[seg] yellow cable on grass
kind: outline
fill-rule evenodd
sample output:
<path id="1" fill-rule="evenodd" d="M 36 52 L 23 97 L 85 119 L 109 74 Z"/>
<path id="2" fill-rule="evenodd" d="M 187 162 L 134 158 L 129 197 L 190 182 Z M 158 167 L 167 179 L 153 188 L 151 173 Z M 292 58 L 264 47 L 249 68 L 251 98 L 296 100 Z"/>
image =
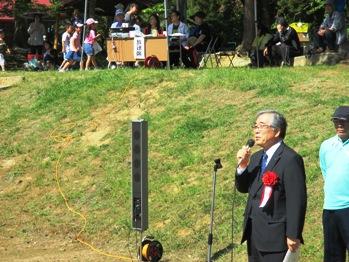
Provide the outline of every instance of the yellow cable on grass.
<path id="1" fill-rule="evenodd" d="M 104 251 L 95 247 L 91 244 L 81 239 L 80 236 L 85 229 L 87 224 L 87 220 L 85 216 L 81 213 L 75 210 L 69 205 L 68 200 L 63 191 L 61 187 L 61 186 L 58 174 L 59 174 L 59 168 L 62 157 L 63 156 L 64 148 L 66 148 L 72 140 L 73 140 L 71 136 L 61 136 L 66 143 L 64 144 L 61 152 L 58 159 L 57 159 L 55 167 L 55 179 L 57 186 L 58 189 L 63 199 L 64 199 L 65 205 L 70 212 L 74 214 L 79 216 L 84 222 L 84 224 L 80 231 L 78 232 L 76 236 L 76 240 L 82 244 L 88 247 L 93 251 L 104 256 L 118 259 L 128 261 L 133 261 L 132 257 L 128 257 L 117 255 L 111 254 Z M 57 142 L 59 141 L 58 136 L 53 136 L 54 132 L 55 134 L 56 129 L 55 129 L 50 133 L 49 137 L 54 139 L 53 140 Z M 121 98 L 123 97 L 128 89 L 129 88 L 125 88 L 120 97 Z"/>
<path id="2" fill-rule="evenodd" d="M 75 210 L 69 205 L 68 200 L 63 191 L 61 187 L 58 174 L 59 172 L 59 168 L 61 159 L 63 154 L 63 149 L 56 163 L 55 172 L 55 178 L 58 189 L 63 199 L 68 210 L 72 213 L 79 216 L 84 222 L 83 226 L 76 236 L 76 240 L 82 244 L 86 245 L 87 246 L 93 251 L 100 254 L 105 256 L 119 259 L 129 261 L 133 261 L 133 259 L 129 257 L 120 256 L 107 253 L 95 247 L 91 244 L 81 239 L 80 236 L 85 229 L 87 224 L 87 220 L 85 216 L 81 213 Z M 68 140 L 67 144 L 72 140 L 68 136 Z"/>

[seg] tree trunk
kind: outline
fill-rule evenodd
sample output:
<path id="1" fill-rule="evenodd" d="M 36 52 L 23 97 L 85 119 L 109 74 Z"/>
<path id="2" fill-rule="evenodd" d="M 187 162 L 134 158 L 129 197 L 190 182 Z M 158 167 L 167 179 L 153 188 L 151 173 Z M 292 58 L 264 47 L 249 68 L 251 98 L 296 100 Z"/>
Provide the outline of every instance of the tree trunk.
<path id="1" fill-rule="evenodd" d="M 259 18 L 260 16 L 260 21 L 268 28 L 270 28 L 272 24 L 273 24 L 275 20 L 276 12 L 277 1 L 273 0 L 269 0 L 271 1 L 263 1 L 257 2 L 261 5 L 258 9 L 260 13 Z"/>
<path id="2" fill-rule="evenodd" d="M 95 12 L 96 4 L 96 0 L 89 0 L 88 5 L 88 17 L 95 18 Z"/>
<path id="3" fill-rule="evenodd" d="M 244 8 L 243 27 L 243 31 L 242 50 L 246 51 L 250 50 L 253 40 L 255 36 L 254 15 L 254 0 L 245 0 L 244 3 Z"/>

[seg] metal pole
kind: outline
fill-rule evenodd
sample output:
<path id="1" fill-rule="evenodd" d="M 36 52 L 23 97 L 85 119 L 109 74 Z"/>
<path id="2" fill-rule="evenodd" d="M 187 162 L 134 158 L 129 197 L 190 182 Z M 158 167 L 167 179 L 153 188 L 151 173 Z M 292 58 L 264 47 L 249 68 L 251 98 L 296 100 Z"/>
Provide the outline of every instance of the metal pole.
<path id="1" fill-rule="evenodd" d="M 83 24 L 84 22 L 83 30 L 83 34 L 82 41 L 84 41 L 86 33 L 86 26 L 87 14 L 88 0 L 85 0 L 84 11 L 84 19 Z M 84 69 L 83 68 L 83 44 L 82 42 L 81 49 L 81 55 L 80 66 L 80 70 Z"/>
<path id="2" fill-rule="evenodd" d="M 213 237 L 213 232 L 214 214 L 215 199 L 216 183 L 216 176 L 217 170 L 214 170 L 213 174 L 212 185 L 212 191 L 211 202 L 210 221 L 210 228 L 208 238 L 208 249 L 207 262 L 211 262 L 212 249 Z"/>
<path id="3" fill-rule="evenodd" d="M 258 35 L 258 23 L 257 18 L 258 20 L 257 15 L 257 0 L 254 0 L 254 17 L 255 31 L 255 35 L 256 39 Z M 257 43 L 256 46 L 256 53 L 257 63 L 257 67 L 258 69 L 260 65 L 259 58 L 259 49 Z"/>
<path id="4" fill-rule="evenodd" d="M 167 8 L 167 0 L 164 0 L 164 12 L 165 12 L 164 14 L 166 30 L 167 34 L 166 32 L 167 48 L 167 61 L 166 66 L 167 64 L 167 69 L 170 69 L 170 63 L 169 42 L 168 29 L 168 25 Z"/>

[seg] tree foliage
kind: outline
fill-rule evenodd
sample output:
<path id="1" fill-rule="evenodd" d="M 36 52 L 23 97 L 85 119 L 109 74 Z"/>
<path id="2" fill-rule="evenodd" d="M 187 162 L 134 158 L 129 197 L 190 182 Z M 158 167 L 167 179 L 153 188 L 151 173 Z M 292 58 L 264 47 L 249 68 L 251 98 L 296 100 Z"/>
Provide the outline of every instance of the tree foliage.
<path id="1" fill-rule="evenodd" d="M 193 15 L 197 11 L 202 11 L 206 13 L 207 17 L 206 19 L 210 25 L 216 35 L 223 35 L 223 42 L 240 42 L 242 34 L 242 22 L 243 8 L 242 4 L 240 0 L 209 0 L 211 1 L 203 0 L 188 0 L 188 14 Z"/>
<path id="2" fill-rule="evenodd" d="M 300 0 L 278 0 L 278 16 L 284 16 L 289 22 L 300 21 L 307 22 L 315 24 L 319 23 L 322 19 L 323 15 L 323 8 L 324 0 L 312 0 L 308 1 Z"/>

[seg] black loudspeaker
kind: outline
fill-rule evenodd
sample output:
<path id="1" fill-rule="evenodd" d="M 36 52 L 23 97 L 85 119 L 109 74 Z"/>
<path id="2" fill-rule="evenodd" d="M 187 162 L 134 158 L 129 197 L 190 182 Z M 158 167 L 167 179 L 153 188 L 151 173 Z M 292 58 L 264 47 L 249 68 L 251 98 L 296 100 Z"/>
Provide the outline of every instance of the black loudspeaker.
<path id="1" fill-rule="evenodd" d="M 133 120 L 132 123 L 132 144 L 131 142 L 132 152 L 132 225 L 133 229 L 141 232 L 146 230 L 148 227 L 148 125 L 147 121 L 141 120 Z"/>

